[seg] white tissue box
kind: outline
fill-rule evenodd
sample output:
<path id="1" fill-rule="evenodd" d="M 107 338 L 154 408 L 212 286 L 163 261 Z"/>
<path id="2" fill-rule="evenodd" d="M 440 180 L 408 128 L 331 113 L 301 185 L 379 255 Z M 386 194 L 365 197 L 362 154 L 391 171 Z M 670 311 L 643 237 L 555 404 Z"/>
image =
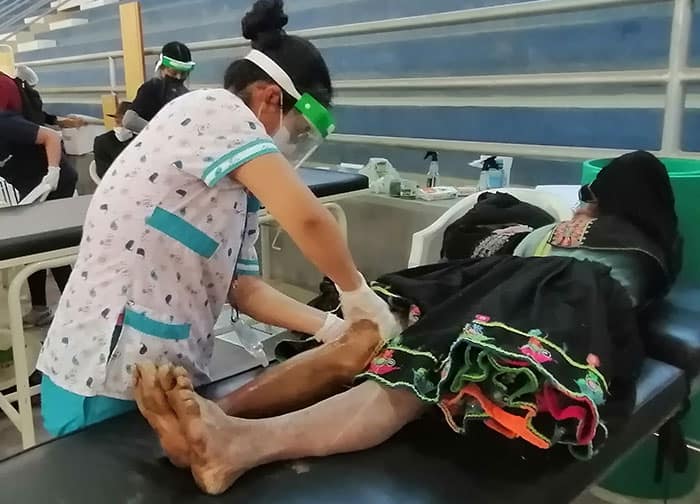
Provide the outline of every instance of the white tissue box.
<path id="1" fill-rule="evenodd" d="M 447 186 L 439 186 L 431 188 L 422 188 L 417 191 L 416 198 L 427 201 L 433 201 L 457 198 L 458 192 L 455 187 Z"/>

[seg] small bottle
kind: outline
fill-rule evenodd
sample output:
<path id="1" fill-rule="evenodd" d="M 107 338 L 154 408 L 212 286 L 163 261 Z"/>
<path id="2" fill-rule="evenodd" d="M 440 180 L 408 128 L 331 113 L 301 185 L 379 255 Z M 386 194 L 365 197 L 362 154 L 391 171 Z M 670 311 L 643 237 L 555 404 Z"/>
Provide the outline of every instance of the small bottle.
<path id="1" fill-rule="evenodd" d="M 498 189 L 503 187 L 504 176 L 503 165 L 501 161 L 494 159 L 494 163 L 489 167 L 488 174 L 488 180 L 489 189 Z"/>
<path id="2" fill-rule="evenodd" d="M 430 158 L 431 160 L 428 170 L 427 177 L 427 183 L 426 187 L 431 188 L 439 186 L 439 169 L 438 156 L 437 152 L 433 151 L 428 151 L 425 156 L 423 160 Z"/>
<path id="3" fill-rule="evenodd" d="M 496 163 L 495 157 L 489 157 L 483 161 L 479 179 L 478 190 L 483 191 L 493 188 L 490 184 L 490 173 L 492 169 Z"/>

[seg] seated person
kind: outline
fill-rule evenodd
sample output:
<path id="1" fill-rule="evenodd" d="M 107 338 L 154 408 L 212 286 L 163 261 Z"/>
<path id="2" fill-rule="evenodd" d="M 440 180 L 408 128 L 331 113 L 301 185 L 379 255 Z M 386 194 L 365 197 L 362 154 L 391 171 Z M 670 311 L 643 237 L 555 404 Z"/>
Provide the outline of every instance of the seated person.
<path id="1" fill-rule="evenodd" d="M 133 132 L 124 127 L 122 123 L 125 112 L 130 108 L 132 102 L 124 101 L 119 103 L 115 114 L 108 114 L 108 116 L 114 118 L 115 122 L 115 127 L 110 131 L 98 136 L 94 140 L 93 151 L 97 175 L 102 178 L 109 167 L 122 151 L 131 141 L 134 135 Z"/>
<path id="2" fill-rule="evenodd" d="M 158 112 L 170 101 L 188 92 L 185 82 L 196 64 L 192 61 L 190 51 L 186 45 L 180 42 L 174 41 L 164 45 L 156 65 L 157 76 L 149 80 L 140 86 L 131 107 L 125 114 L 123 122 L 126 128 L 136 133 L 142 131 Z"/>
<path id="3" fill-rule="evenodd" d="M 0 149 L 5 152 L 0 154 L 0 159 L 6 160 L 0 168 L 0 176 L 14 186 L 23 199 L 39 184 L 46 183 L 54 189 L 48 196 L 49 200 L 73 197 L 78 178 L 77 173 L 63 154 L 60 135 L 43 126 L 45 119 L 40 97 L 36 101 L 28 98 L 35 95 L 25 93 L 16 80 L 0 71 Z M 31 297 L 32 309 L 24 318 L 25 324 L 37 326 L 50 324 L 53 314 L 47 303 L 46 288 L 46 270 L 40 270 L 29 277 L 28 281 Z M 70 265 L 52 269 L 52 273 L 61 293 L 67 283 L 71 270 Z"/>
<path id="4" fill-rule="evenodd" d="M 15 79 L 22 98 L 22 105 L 25 117 L 38 124 L 57 127 L 62 129 L 69 128 L 79 128 L 88 124 L 85 119 L 75 116 L 60 117 L 46 112 L 43 108 L 43 101 L 36 87 L 39 83 L 39 79 L 36 73 L 29 66 L 18 64 L 15 69 L 17 75 Z"/>
<path id="5" fill-rule="evenodd" d="M 576 458 L 591 458 L 611 431 L 632 412 L 638 374 L 644 357 L 635 308 L 666 294 L 679 270 L 679 238 L 673 191 L 663 163 L 648 153 L 636 152 L 614 160 L 600 172 L 594 182 L 582 188 L 582 207 L 571 220 L 534 234 L 519 252 L 529 257 L 499 256 L 434 264 L 385 276 L 374 287 L 396 306 L 404 302 L 407 314 L 403 333 L 384 347 L 374 323 L 357 321 L 344 336 L 273 367 L 243 387 L 216 403 L 198 396 L 184 368 L 144 363 L 138 367 L 135 394 L 140 411 L 158 434 L 165 452 L 181 466 L 189 466 L 198 485 L 207 493 L 222 493 L 249 469 L 275 461 L 329 455 L 367 449 L 386 441 L 407 423 L 420 417 L 429 407 L 439 406 L 450 429 L 465 434 L 472 422 L 480 422 L 500 434 L 544 450 L 564 444 Z"/>

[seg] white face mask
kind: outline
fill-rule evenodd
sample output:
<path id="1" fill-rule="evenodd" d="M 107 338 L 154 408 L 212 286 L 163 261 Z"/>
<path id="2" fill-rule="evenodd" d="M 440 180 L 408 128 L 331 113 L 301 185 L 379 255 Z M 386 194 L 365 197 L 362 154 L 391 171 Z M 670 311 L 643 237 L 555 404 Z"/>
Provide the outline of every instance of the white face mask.
<path id="1" fill-rule="evenodd" d="M 294 155 L 296 151 L 296 147 L 291 142 L 291 134 L 287 128 L 283 125 L 281 125 L 277 132 L 273 135 L 272 139 L 273 141 L 280 151 L 281 154 L 289 159 L 290 157 Z"/>
<path id="2" fill-rule="evenodd" d="M 279 125 L 276 134 L 272 135 L 272 139 L 280 151 L 281 155 L 287 156 L 294 153 L 295 147 L 291 143 L 291 134 L 284 125 L 283 102 L 283 93 L 280 93 Z M 264 105 L 261 106 L 256 115 L 259 119 Z"/>
<path id="3" fill-rule="evenodd" d="M 134 135 L 132 131 L 127 129 L 122 126 L 116 126 L 113 131 L 116 137 L 120 142 L 124 142 L 130 140 Z"/>

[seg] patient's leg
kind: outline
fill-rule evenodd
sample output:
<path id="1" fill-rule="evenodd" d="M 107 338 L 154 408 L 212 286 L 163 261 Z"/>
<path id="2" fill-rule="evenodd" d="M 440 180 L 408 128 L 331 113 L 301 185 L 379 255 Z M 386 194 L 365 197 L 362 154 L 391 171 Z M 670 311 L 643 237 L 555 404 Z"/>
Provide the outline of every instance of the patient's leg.
<path id="1" fill-rule="evenodd" d="M 228 415 L 246 418 L 265 418 L 301 409 L 340 392 L 351 385 L 353 378 L 365 369 L 384 343 L 381 339 L 376 325 L 368 321 L 361 321 L 352 325 L 346 334 L 337 340 L 305 352 L 267 370 L 252 381 L 217 402 Z"/>
<path id="2" fill-rule="evenodd" d="M 194 478 L 201 489 L 210 494 L 223 493 L 245 471 L 270 462 L 308 457 L 318 457 L 367 449 L 384 442 L 410 421 L 418 417 L 426 406 L 409 391 L 385 388 L 374 382 L 367 382 L 308 408 L 281 416 L 258 420 L 251 420 L 229 417 L 214 403 L 199 396 L 193 391 L 188 378 L 180 376 L 174 389 L 166 394 L 179 419 L 189 443 L 191 467 Z"/>

